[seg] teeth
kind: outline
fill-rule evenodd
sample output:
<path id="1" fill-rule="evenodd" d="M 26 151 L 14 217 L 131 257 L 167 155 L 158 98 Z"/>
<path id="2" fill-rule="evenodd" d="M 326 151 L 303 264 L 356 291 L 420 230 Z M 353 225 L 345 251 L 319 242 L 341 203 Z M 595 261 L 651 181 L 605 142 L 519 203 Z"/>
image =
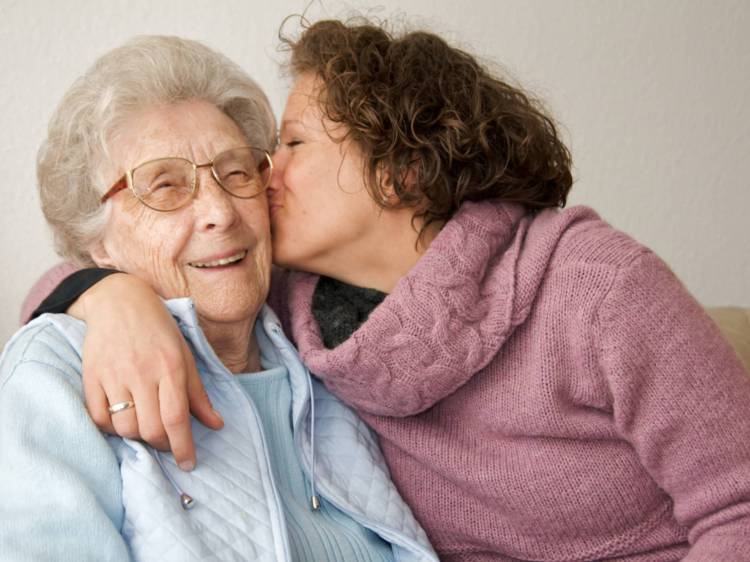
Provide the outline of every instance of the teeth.
<path id="1" fill-rule="evenodd" d="M 189 265 L 194 267 L 201 268 L 205 268 L 221 266 L 233 263 L 238 261 L 244 258 L 247 254 L 247 250 L 243 250 L 232 256 L 225 258 L 209 262 L 189 262 Z"/>

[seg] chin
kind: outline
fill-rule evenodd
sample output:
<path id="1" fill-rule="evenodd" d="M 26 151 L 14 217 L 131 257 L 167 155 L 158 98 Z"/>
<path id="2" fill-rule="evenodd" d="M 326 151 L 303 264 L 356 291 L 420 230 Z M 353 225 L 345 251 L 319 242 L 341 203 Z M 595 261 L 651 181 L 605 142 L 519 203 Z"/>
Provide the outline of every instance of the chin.
<path id="1" fill-rule="evenodd" d="M 255 317 L 262 307 L 265 300 L 261 295 L 240 294 L 234 293 L 227 295 L 222 295 L 218 298 L 214 297 L 209 299 L 199 298 L 195 300 L 196 311 L 199 317 L 203 320 L 218 323 L 239 323 Z"/>
<path id="2" fill-rule="evenodd" d="M 306 260 L 299 250 L 299 247 L 295 248 L 296 251 L 289 251 L 290 249 L 288 244 L 280 244 L 274 243 L 272 255 L 274 265 L 287 269 L 302 270 L 306 270 L 305 266 Z"/>
<path id="3" fill-rule="evenodd" d="M 256 307 L 252 307 L 242 310 L 233 310 L 231 311 L 219 309 L 215 307 L 206 307 L 196 306 L 196 311 L 200 320 L 217 324 L 236 324 L 244 322 L 255 317 L 258 313 L 262 305 Z"/>
<path id="4" fill-rule="evenodd" d="M 284 257 L 283 255 L 279 257 L 274 257 L 274 265 L 281 268 L 291 270 L 308 271 L 304 264 L 299 261 L 292 258 Z"/>

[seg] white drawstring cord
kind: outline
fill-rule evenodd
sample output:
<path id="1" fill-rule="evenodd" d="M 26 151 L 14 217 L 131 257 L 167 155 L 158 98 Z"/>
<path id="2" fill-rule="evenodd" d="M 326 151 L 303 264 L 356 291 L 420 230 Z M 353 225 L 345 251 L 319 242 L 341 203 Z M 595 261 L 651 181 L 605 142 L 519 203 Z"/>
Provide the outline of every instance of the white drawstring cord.
<path id="1" fill-rule="evenodd" d="M 311 377 L 308 373 L 308 383 L 310 395 L 311 413 L 310 433 L 311 455 L 311 507 L 314 512 L 320 509 L 320 501 L 316 493 L 315 486 L 315 402 Z"/>

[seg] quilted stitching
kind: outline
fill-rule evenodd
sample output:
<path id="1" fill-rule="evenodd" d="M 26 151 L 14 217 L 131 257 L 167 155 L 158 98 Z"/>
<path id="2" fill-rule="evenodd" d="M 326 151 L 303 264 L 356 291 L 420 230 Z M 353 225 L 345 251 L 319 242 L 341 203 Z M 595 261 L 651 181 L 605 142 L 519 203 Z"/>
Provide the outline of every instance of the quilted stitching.
<path id="1" fill-rule="evenodd" d="M 426 535 L 399 494 L 392 482 L 381 452 L 368 426 L 353 412 L 332 395 L 322 384 L 314 382 L 316 411 L 316 470 L 336 484 L 336 489 L 350 506 L 365 519 L 394 530 L 419 544 L 429 544 Z M 303 449 L 309 453 L 309 439 L 303 439 Z"/>
<path id="2" fill-rule="evenodd" d="M 149 448 L 141 443 L 113 437 L 109 439 L 121 462 L 125 523 L 122 530 L 135 560 L 232 562 L 249 560 L 268 561 L 284 560 L 288 551 L 284 519 L 278 503 L 263 443 L 263 434 L 253 406 L 237 383 L 219 362 L 198 328 L 191 301 L 176 299 L 167 303 L 194 347 L 205 386 L 213 405 L 224 414 L 225 426 L 220 432 L 211 431 L 194 421 L 192 426 L 199 466 L 189 474 L 178 469 L 171 454 L 161 454 L 166 469 L 180 488 L 196 500 L 195 507 L 187 512 L 182 509 L 178 495 L 162 471 Z M 316 415 L 316 483 L 325 497 L 368 526 L 384 531 L 394 545 L 395 559 L 401 561 L 437 561 L 426 536 L 392 483 L 376 440 L 364 422 L 317 382 L 313 381 Z M 300 446 L 303 465 L 309 467 L 311 457 L 308 373 L 284 336 L 274 313 L 264 306 L 262 317 L 265 330 L 290 372 L 294 413 L 305 413 L 302 422 L 295 429 L 295 440 Z M 78 350 L 82 347 L 84 326 L 67 317 L 54 321 Z"/>
<path id="3" fill-rule="evenodd" d="M 225 426 L 221 432 L 211 431 L 194 421 L 193 429 L 199 463 L 197 468 L 189 473 L 181 472 L 170 454 L 162 455 L 166 468 L 179 487 L 195 499 L 195 506 L 189 512 L 182 509 L 177 494 L 146 447 L 138 442 L 127 444 L 136 454 L 123 455 L 121 468 L 127 533 L 134 556 L 137 560 L 227 560 L 283 560 L 285 533 L 283 519 L 275 497 L 258 426 L 248 423 L 248 414 L 238 411 L 235 398 L 224 385 L 211 384 L 208 379 L 207 390 L 215 406 L 224 412 Z"/>

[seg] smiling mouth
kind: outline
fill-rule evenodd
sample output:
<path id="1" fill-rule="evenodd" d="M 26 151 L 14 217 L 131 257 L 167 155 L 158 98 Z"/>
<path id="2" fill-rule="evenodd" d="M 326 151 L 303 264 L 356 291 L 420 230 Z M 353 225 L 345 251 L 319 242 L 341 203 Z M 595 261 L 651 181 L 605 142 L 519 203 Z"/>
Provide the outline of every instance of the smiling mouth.
<path id="1" fill-rule="evenodd" d="M 242 250 L 231 256 L 217 260 L 206 262 L 187 262 L 191 267 L 200 268 L 211 268 L 224 266 L 233 264 L 238 262 L 245 258 L 248 252 L 247 250 Z"/>

